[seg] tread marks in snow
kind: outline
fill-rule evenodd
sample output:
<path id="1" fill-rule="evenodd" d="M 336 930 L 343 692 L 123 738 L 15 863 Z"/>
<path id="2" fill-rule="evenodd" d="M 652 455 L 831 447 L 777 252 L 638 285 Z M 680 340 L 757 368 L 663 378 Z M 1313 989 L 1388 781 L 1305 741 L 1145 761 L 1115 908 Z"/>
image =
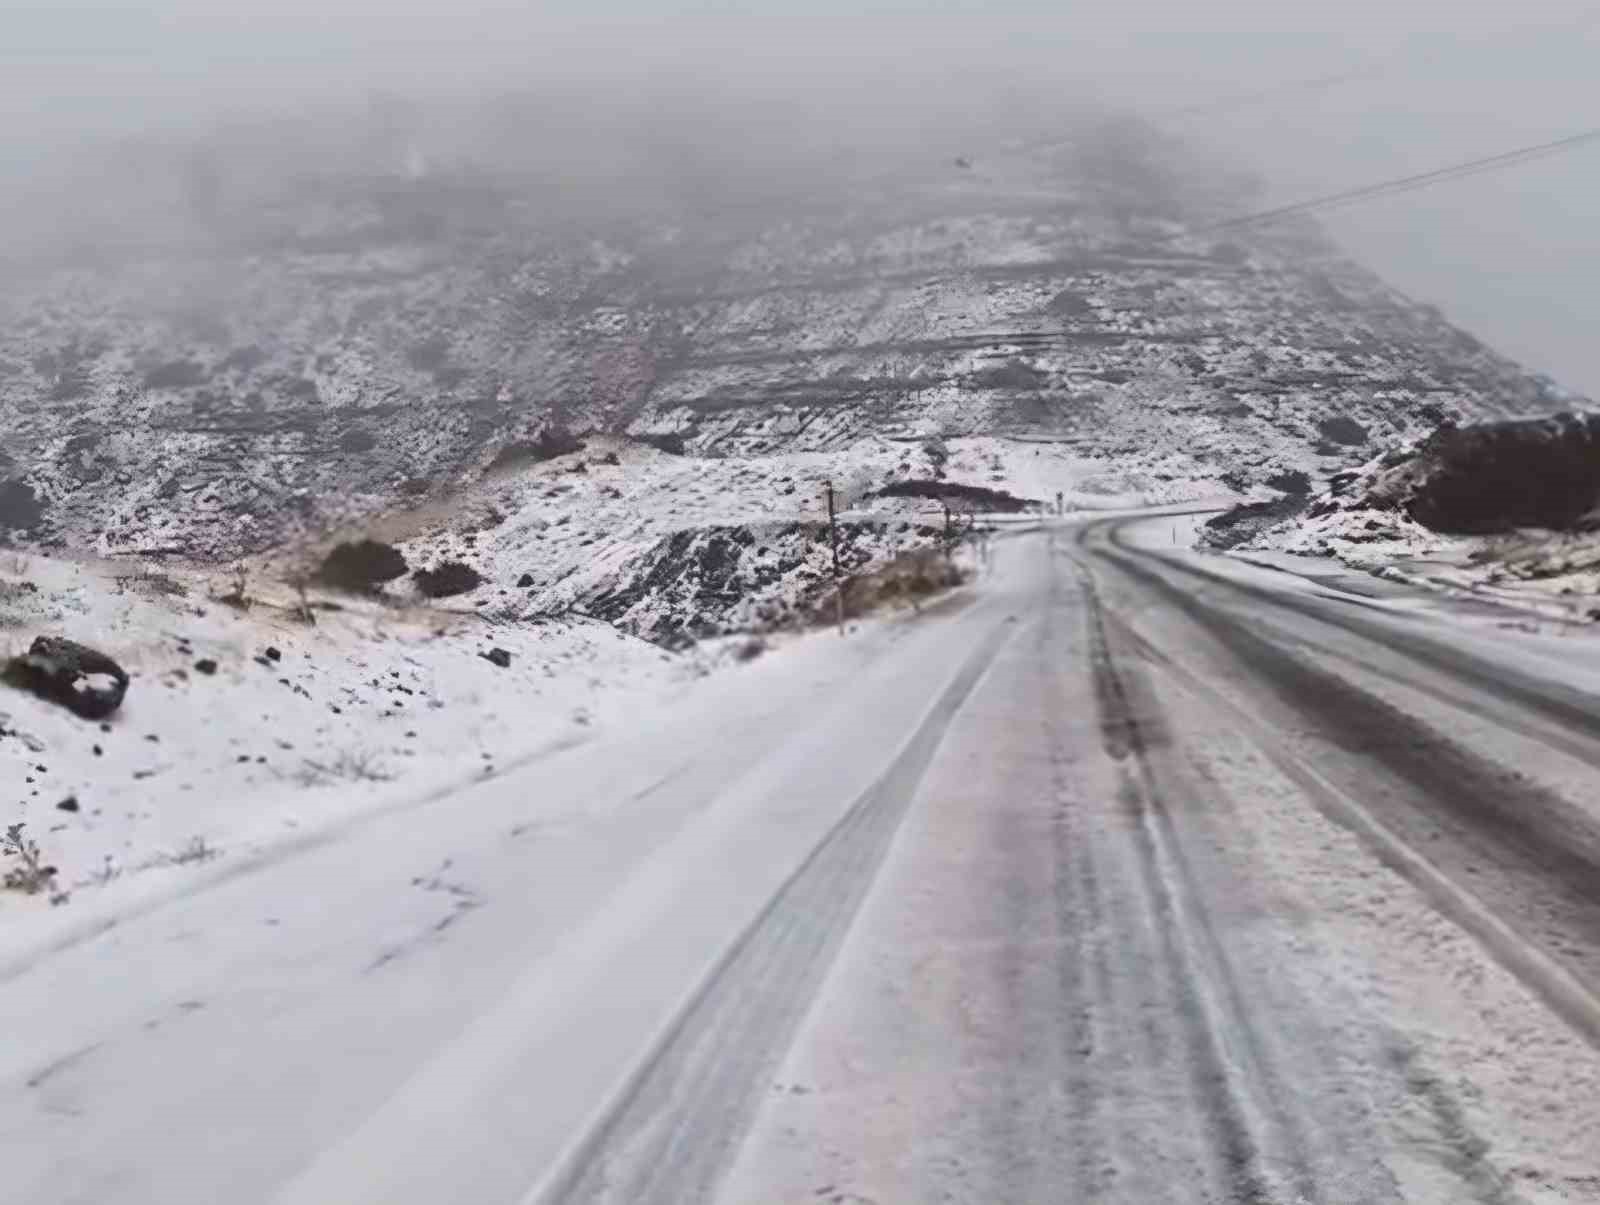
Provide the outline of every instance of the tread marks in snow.
<path id="1" fill-rule="evenodd" d="M 1080 568 L 1090 630 L 1090 666 L 1107 752 L 1121 764 L 1122 800 L 1132 820 L 1132 832 L 1150 912 L 1159 920 L 1159 942 L 1182 1017 L 1196 1094 L 1226 1177 L 1228 1201 L 1253 1204 L 1321 1201 L 1298 1120 L 1287 1111 L 1287 1092 L 1269 1063 L 1205 912 L 1198 904 L 1148 756 L 1154 743 L 1146 729 L 1160 730 L 1156 711 L 1136 694 L 1113 661 L 1103 614 L 1091 577 Z"/>
<path id="2" fill-rule="evenodd" d="M 1600 944 L 1600 837 L 1584 826 L 1569 804 L 1550 791 L 1531 782 L 1510 779 L 1504 769 L 1450 740 L 1447 736 L 1343 678 L 1272 644 L 1242 620 L 1205 604 L 1126 555 L 1107 554 L 1120 571 L 1167 600 L 1199 626 L 1281 700 L 1288 713 L 1304 716 L 1321 736 L 1340 749 L 1374 762 L 1409 789 L 1410 805 L 1396 799 L 1386 806 L 1385 822 L 1413 828 L 1426 819 L 1465 842 L 1470 861 L 1479 857 L 1514 879 L 1535 886 L 1546 905 L 1558 902 L 1568 925 L 1576 927 L 1589 947 Z M 1548 951 L 1582 977 L 1590 971 L 1556 951 Z"/>
<path id="3" fill-rule="evenodd" d="M 1000 623 L 978 646 L 883 775 L 861 795 L 717 965 L 596 1126 L 528 1205 L 575 1205 L 579 1202 L 625 1202 L 629 1205 L 671 1205 L 712 1199 L 735 1154 L 764 1091 L 851 925 L 917 787 L 950 722 L 1015 627 Z"/>

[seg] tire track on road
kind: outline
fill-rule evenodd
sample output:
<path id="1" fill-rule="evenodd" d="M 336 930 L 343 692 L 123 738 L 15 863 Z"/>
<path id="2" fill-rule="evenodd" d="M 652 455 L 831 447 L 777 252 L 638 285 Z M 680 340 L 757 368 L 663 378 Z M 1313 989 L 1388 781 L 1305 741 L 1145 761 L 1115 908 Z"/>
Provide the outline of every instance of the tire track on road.
<path id="1" fill-rule="evenodd" d="M 1290 1094 L 1269 1058 L 1189 874 L 1150 756 L 1154 743 L 1148 730 L 1160 714 L 1151 702 L 1136 697 L 1115 662 L 1106 633 L 1103 608 L 1091 573 L 1078 565 L 1090 630 L 1090 667 L 1107 752 L 1122 765 L 1123 800 L 1135 819 L 1133 833 L 1151 913 L 1158 921 L 1160 948 L 1173 981 L 1201 1110 L 1227 1178 L 1228 1201 L 1264 1205 L 1277 1202 L 1311 1205 L 1321 1199 L 1302 1125 L 1289 1108 Z"/>
<path id="2" fill-rule="evenodd" d="M 1543 681 L 1510 666 L 1494 664 L 1416 631 L 1400 638 L 1392 626 L 1350 612 L 1349 600 L 1332 601 L 1265 589 L 1173 559 L 1156 557 L 1127 543 L 1120 531 L 1133 520 L 1125 518 L 1088 523 L 1080 530 L 1079 545 L 1087 551 L 1086 538 L 1105 528 L 1114 552 L 1098 554 L 1123 565 L 1131 558 L 1160 561 L 1163 568 L 1244 598 L 1305 617 L 1363 638 L 1394 654 L 1471 684 L 1475 688 L 1514 702 L 1564 726 L 1600 741 L 1600 698 L 1563 684 Z"/>
<path id="3" fill-rule="evenodd" d="M 526 1205 L 575 1205 L 580 1202 L 617 1202 L 629 1205 L 679 1205 L 712 1200 L 774 1072 L 845 937 L 947 727 L 1016 627 L 1009 619 L 985 636 L 881 777 L 864 792 L 724 956 L 596 1122 L 547 1179 L 524 1198 Z"/>
<path id="4" fill-rule="evenodd" d="M 1474 936 L 1492 956 L 1589 1043 L 1600 1049 L 1600 998 L 1581 950 L 1600 950 L 1600 835 L 1583 825 L 1571 805 L 1543 788 L 1509 780 L 1505 772 L 1412 716 L 1265 638 L 1242 618 L 1208 605 L 1127 554 L 1099 552 L 1098 557 L 1193 621 L 1272 693 L 1287 715 L 1300 715 L 1344 751 L 1356 753 L 1402 787 L 1380 816 L 1286 744 L 1281 733 L 1135 635 L 1134 639 L 1197 691 L 1226 710 L 1325 816 L 1356 834 L 1388 866 L 1416 885 L 1438 910 Z M 1472 863 L 1497 858 L 1515 894 L 1484 895 L 1484 877 Z M 1570 941 L 1552 946 L 1533 934 L 1547 930 L 1557 908 L 1565 928 L 1577 931 L 1583 949 L 1574 950 Z M 1456 881 L 1461 866 L 1475 877 L 1470 885 Z M 1476 844 L 1452 850 L 1465 837 Z M 1418 851 L 1427 837 L 1427 856 Z"/>

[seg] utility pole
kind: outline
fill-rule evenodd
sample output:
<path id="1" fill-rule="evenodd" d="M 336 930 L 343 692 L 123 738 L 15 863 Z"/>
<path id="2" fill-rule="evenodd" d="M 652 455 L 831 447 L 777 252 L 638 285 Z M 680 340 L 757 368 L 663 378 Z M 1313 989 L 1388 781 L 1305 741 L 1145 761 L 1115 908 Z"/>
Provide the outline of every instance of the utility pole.
<path id="1" fill-rule="evenodd" d="M 844 635 L 844 613 L 843 582 L 840 561 L 836 517 L 835 493 L 832 480 L 825 480 L 823 484 L 825 490 L 832 558 L 832 568 L 835 587 L 835 600 L 836 620 L 840 635 Z"/>

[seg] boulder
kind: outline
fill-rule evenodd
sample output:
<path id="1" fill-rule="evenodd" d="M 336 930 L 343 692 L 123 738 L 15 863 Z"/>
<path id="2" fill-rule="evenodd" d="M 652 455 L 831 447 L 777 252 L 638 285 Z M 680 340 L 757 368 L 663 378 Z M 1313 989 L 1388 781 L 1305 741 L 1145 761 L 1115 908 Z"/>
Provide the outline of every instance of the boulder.
<path id="1" fill-rule="evenodd" d="M 9 684 L 66 707 L 82 718 L 96 720 L 110 716 L 122 705 L 130 680 L 128 674 L 112 658 L 91 648 L 63 638 L 42 636 L 35 639 L 28 653 L 11 659 L 4 670 L 3 679 Z"/>
<path id="2" fill-rule="evenodd" d="M 1335 476 L 1327 493 L 1315 501 L 1308 512 L 1312 518 L 1343 511 L 1399 511 L 1429 530 L 1451 534 L 1488 535 L 1532 527 L 1559 531 L 1592 530 L 1600 525 L 1600 413 L 1570 413 L 1532 418 L 1500 420 L 1466 425 L 1444 424 L 1422 440 L 1386 452 L 1354 475 Z"/>
<path id="3" fill-rule="evenodd" d="M 1592 527 L 1600 504 L 1600 414 L 1565 414 L 1544 418 L 1443 427 L 1419 448 L 1413 485 L 1404 507 L 1415 521 L 1435 531 L 1472 534 L 1502 532 L 1526 526 L 1562 530 Z"/>

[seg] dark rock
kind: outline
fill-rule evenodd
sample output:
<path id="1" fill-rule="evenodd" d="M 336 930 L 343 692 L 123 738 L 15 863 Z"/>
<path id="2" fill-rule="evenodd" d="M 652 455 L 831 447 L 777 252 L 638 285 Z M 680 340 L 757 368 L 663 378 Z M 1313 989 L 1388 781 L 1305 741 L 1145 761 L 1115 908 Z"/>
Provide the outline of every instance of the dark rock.
<path id="1" fill-rule="evenodd" d="M 1418 406 L 1416 412 L 1418 416 L 1438 426 L 1454 424 L 1455 418 L 1442 404 L 1435 402 L 1427 402 Z"/>
<path id="2" fill-rule="evenodd" d="M 1410 463 L 1399 470 L 1406 483 L 1399 505 L 1416 521 L 1435 531 L 1468 534 L 1503 532 L 1524 526 L 1561 530 L 1592 527 L 1600 514 L 1600 413 L 1442 427 L 1420 443 Z"/>
<path id="3" fill-rule="evenodd" d="M 128 674 L 111 658 L 86 646 L 61 638 L 41 636 L 35 639 L 27 654 L 12 658 L 4 670 L 3 679 L 9 684 L 66 707 L 82 718 L 101 719 L 114 713 L 123 702 L 130 680 Z"/>
<path id="4" fill-rule="evenodd" d="M 524 589 L 531 587 L 535 584 L 535 580 L 531 574 L 524 573 L 517 581 L 517 587 Z"/>
<path id="5" fill-rule="evenodd" d="M 1345 495 L 1348 491 L 1360 478 L 1359 472 L 1353 471 L 1334 474 L 1329 478 L 1327 491 L 1330 496 L 1337 497 Z"/>
<path id="6" fill-rule="evenodd" d="M 480 654 L 484 659 L 501 668 L 509 668 L 512 661 L 512 655 L 506 650 L 496 647 L 485 653 Z"/>
<path id="7" fill-rule="evenodd" d="M 69 796 L 57 804 L 57 809 L 65 812 L 76 813 L 80 811 L 80 805 L 78 799 L 74 796 Z"/>
<path id="8" fill-rule="evenodd" d="M 195 662 L 194 667 L 195 671 L 206 676 L 214 676 L 218 671 L 218 663 L 212 659 L 201 659 Z"/>
<path id="9" fill-rule="evenodd" d="M 264 655 L 269 661 L 278 662 L 282 660 L 282 654 L 280 650 L 275 647 L 268 646 L 264 651 Z"/>

